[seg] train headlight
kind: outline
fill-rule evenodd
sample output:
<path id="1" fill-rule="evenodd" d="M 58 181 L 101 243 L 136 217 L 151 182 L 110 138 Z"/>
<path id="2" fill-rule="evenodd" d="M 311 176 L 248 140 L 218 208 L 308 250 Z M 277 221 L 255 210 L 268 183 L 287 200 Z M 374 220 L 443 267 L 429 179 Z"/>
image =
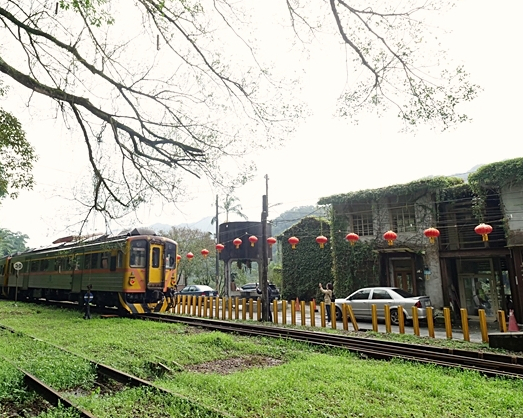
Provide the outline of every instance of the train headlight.
<path id="1" fill-rule="evenodd" d="M 135 284 L 135 280 L 132 276 L 130 279 L 129 277 L 129 285 L 131 285 L 131 286 Z"/>

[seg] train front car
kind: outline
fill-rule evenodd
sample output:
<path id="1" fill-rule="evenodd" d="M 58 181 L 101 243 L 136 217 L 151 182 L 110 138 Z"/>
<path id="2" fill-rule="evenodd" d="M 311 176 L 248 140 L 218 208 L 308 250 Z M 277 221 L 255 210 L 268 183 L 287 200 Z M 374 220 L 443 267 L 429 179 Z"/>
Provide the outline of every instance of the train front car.
<path id="1" fill-rule="evenodd" d="M 170 239 L 153 235 L 132 235 L 127 238 L 124 254 L 124 263 L 123 288 L 119 295 L 120 307 L 132 314 L 136 314 L 148 312 L 163 312 L 168 310 L 171 305 L 172 290 L 176 284 L 176 277 L 177 243 Z"/>

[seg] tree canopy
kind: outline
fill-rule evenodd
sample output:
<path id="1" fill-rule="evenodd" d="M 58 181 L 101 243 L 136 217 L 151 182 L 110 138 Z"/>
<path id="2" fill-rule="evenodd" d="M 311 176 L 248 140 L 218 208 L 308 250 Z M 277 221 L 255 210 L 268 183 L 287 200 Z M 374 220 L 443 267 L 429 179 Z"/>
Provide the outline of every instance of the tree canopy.
<path id="1" fill-rule="evenodd" d="M 34 183 L 32 172 L 33 163 L 37 160 L 33 148 L 28 142 L 25 136 L 25 133 L 19 121 L 15 116 L 0 107 L 0 198 L 7 195 L 13 198 L 18 196 L 18 190 L 32 188 Z M 0 82 L 0 96 L 2 96 L 7 92 Z"/>
<path id="2" fill-rule="evenodd" d="M 303 113 L 302 104 L 293 100 L 294 81 L 284 78 L 284 69 L 273 67 L 258 54 L 259 26 L 256 13 L 250 14 L 251 2 L 220 0 L 138 0 L 132 3 L 102 0 L 62 0 L 58 1 L 6 0 L 0 8 L 0 31 L 3 47 L 0 53 L 0 71 L 9 82 L 45 96 L 55 103 L 57 112 L 68 126 L 74 126 L 82 137 L 91 169 L 92 189 L 86 200 L 87 207 L 113 217 L 129 212 L 156 196 L 175 203 L 183 193 L 186 175 L 207 177 L 215 184 L 234 184 L 234 179 L 241 183 L 252 165 L 241 157 L 256 148 L 272 146 L 285 139 Z M 468 119 L 458 105 L 475 97 L 478 90 L 462 67 L 451 69 L 443 66 L 443 56 L 427 51 L 431 34 L 425 20 L 430 12 L 438 12 L 451 4 L 442 0 L 410 0 L 398 2 L 333 0 L 318 2 L 281 0 L 278 20 L 291 28 L 303 47 L 324 33 L 336 34 L 348 60 L 354 63 L 348 67 L 361 75 L 340 96 L 338 114 L 355 118 L 363 109 L 394 110 L 408 127 L 428 122 L 443 129 Z"/>

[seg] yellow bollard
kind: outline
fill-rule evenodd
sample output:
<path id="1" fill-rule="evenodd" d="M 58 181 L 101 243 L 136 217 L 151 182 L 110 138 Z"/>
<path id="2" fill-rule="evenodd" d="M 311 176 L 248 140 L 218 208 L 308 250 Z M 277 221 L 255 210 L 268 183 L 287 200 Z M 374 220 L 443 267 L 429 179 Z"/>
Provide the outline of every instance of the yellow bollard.
<path id="1" fill-rule="evenodd" d="M 203 299 L 201 295 L 199 298 L 198 296 L 198 317 L 202 317 L 202 299 Z"/>
<path id="2" fill-rule="evenodd" d="M 182 298 L 182 314 L 185 314 L 186 312 L 186 307 L 187 295 L 183 295 Z"/>
<path id="3" fill-rule="evenodd" d="M 279 322 L 279 318 L 277 304 L 277 300 L 273 300 L 272 302 L 273 322 L 276 324 L 280 323 Z"/>
<path id="4" fill-rule="evenodd" d="M 460 310 L 462 327 L 463 335 L 464 340 L 470 342 L 469 328 L 468 323 L 468 314 L 466 309 L 465 308 L 461 308 Z"/>
<path id="5" fill-rule="evenodd" d="M 235 319 L 239 319 L 239 298 L 237 297 L 236 296 L 234 300 L 235 312 Z"/>
<path id="6" fill-rule="evenodd" d="M 433 315 L 433 309 L 432 307 L 428 307 L 426 308 L 427 318 L 428 334 L 430 338 L 435 338 L 434 318 Z"/>
<path id="7" fill-rule="evenodd" d="M 214 299 L 211 295 L 209 298 L 209 319 L 213 319 L 213 305 Z"/>
<path id="8" fill-rule="evenodd" d="M 206 317 L 207 315 L 208 298 L 205 296 L 203 299 L 203 317 Z"/>
<path id="9" fill-rule="evenodd" d="M 313 299 L 309 304 L 310 323 L 311 328 L 312 327 L 315 327 L 315 303 Z"/>
<path id="10" fill-rule="evenodd" d="M 325 327 L 326 326 L 325 309 L 325 304 L 326 303 L 322 302 L 320 304 L 320 317 L 321 317 L 320 321 L 321 327 Z"/>
<path id="11" fill-rule="evenodd" d="M 261 300 L 259 297 L 257 300 L 257 320 L 260 321 L 262 320 L 262 313 L 261 304 Z"/>
<path id="12" fill-rule="evenodd" d="M 305 305 L 305 301 L 300 301 L 301 319 L 301 325 L 304 326 L 306 325 L 306 318 Z"/>
<path id="13" fill-rule="evenodd" d="M 293 303 L 291 303 L 291 323 L 292 325 L 296 325 L 296 318 L 295 314 L 296 314 L 295 304 Z"/>
<path id="14" fill-rule="evenodd" d="M 374 304 L 372 304 L 371 307 L 372 325 L 373 330 L 374 332 L 378 332 L 378 328 L 377 311 L 377 306 Z"/>
<path id="15" fill-rule="evenodd" d="M 342 304 L 342 317 L 343 329 L 346 331 L 348 331 L 348 317 L 347 306 L 346 304 Z"/>
<path id="16" fill-rule="evenodd" d="M 482 342 L 487 343 L 488 343 L 489 340 L 488 335 L 488 330 L 487 326 L 485 310 L 483 309 L 478 309 L 479 321 L 480 328 L 482 337 Z"/>
<path id="17" fill-rule="evenodd" d="M 247 306 L 246 302 L 247 302 L 245 298 L 242 298 L 242 320 L 244 320 L 244 322 L 247 318 Z"/>
<path id="18" fill-rule="evenodd" d="M 450 308 L 446 307 L 445 306 L 443 310 L 444 312 L 444 319 L 447 339 L 452 339 L 452 325 Z"/>
<path id="19" fill-rule="evenodd" d="M 351 306 L 347 304 L 346 305 L 345 304 L 347 311 L 352 323 L 354 330 L 355 331 L 359 331 L 359 328 Z"/>
<path id="20" fill-rule="evenodd" d="M 194 316 L 196 316 L 197 302 L 197 297 L 193 297 L 193 301 L 192 314 Z"/>
<path id="21" fill-rule="evenodd" d="M 498 310 L 497 315 L 500 331 L 501 332 L 507 332 L 507 328 L 506 321 L 505 312 L 502 310 Z"/>
<path id="22" fill-rule="evenodd" d="M 215 312 L 215 316 L 218 320 L 219 318 L 219 314 L 220 300 L 222 300 L 221 298 L 217 297 L 216 300 Z"/>
<path id="23" fill-rule="evenodd" d="M 413 306 L 412 309 L 412 315 L 413 327 L 413 331 L 416 336 L 420 336 L 420 330 L 419 323 L 418 312 L 417 308 Z"/>
<path id="24" fill-rule="evenodd" d="M 252 320 L 253 320 L 253 309 L 254 301 L 251 297 L 251 299 L 249 299 L 249 319 Z"/>
<path id="25" fill-rule="evenodd" d="M 384 308 L 385 321 L 386 333 L 391 333 L 391 324 L 390 313 L 390 309 L 389 305 L 385 305 Z"/>
<path id="26" fill-rule="evenodd" d="M 282 300 L 282 324 L 284 324 L 284 326 L 287 322 L 286 310 L 287 308 L 287 302 L 286 300 Z"/>
<path id="27" fill-rule="evenodd" d="M 232 320 L 232 303 L 233 299 L 232 298 L 228 298 L 227 305 L 227 309 L 223 309 L 227 312 L 227 318 L 230 320 Z"/>
<path id="28" fill-rule="evenodd" d="M 331 312 L 331 328 L 333 329 L 337 329 L 336 314 L 336 307 L 335 303 L 330 303 L 329 308 Z"/>
<path id="29" fill-rule="evenodd" d="M 178 315 L 179 314 L 181 313 L 181 299 L 182 301 L 181 295 L 177 295 L 176 311 Z"/>
<path id="30" fill-rule="evenodd" d="M 398 306 L 398 312 L 399 328 L 399 332 L 400 334 L 404 334 L 405 332 L 405 323 L 403 307 L 402 305 Z"/>

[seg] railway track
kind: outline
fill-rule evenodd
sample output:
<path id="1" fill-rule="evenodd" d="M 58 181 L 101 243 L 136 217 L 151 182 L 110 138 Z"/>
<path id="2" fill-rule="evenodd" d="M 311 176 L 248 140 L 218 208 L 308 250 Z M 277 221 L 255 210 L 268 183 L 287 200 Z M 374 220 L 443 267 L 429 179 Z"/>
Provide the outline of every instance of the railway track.
<path id="1" fill-rule="evenodd" d="M 390 341 L 357 337 L 341 334 L 311 331 L 282 327 L 209 319 L 197 317 L 190 317 L 167 314 L 142 314 L 135 318 L 147 320 L 182 323 L 193 326 L 224 332 L 255 336 L 290 339 L 315 345 L 341 348 L 357 353 L 363 357 L 384 360 L 399 359 L 413 362 L 438 365 L 439 366 L 474 370 L 484 375 L 492 377 L 523 378 L 523 357 L 519 356 L 457 349 L 432 346 L 422 346 Z"/>
<path id="2" fill-rule="evenodd" d="M 20 332 L 10 327 L 0 324 L 0 330 L 20 335 L 33 340 L 42 342 L 58 350 L 86 361 L 96 370 L 97 381 L 102 381 L 108 378 L 129 387 L 144 387 L 161 394 L 168 396 L 173 396 L 191 402 L 188 398 L 154 385 L 150 382 L 122 371 L 84 357 L 54 344 Z M 1 360 L 5 361 L 24 375 L 24 384 L 37 393 L 44 399 L 52 405 L 56 407 L 60 405 L 76 410 L 78 414 L 81 418 L 97 418 L 96 416 L 80 408 L 71 402 L 58 391 L 43 382 L 36 377 L 19 367 L 12 361 L 1 356 Z M 219 416 L 225 418 L 230 416 L 221 411 L 213 410 L 215 416 Z"/>

